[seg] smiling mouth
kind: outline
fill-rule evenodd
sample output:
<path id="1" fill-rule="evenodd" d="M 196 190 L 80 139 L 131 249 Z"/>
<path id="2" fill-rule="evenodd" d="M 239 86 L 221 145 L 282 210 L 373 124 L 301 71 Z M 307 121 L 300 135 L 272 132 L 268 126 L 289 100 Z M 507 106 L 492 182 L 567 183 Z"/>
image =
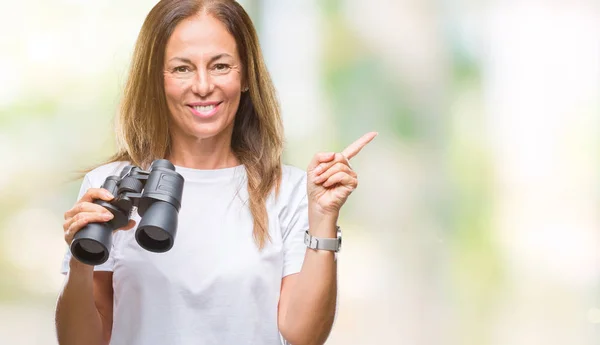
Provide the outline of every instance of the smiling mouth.
<path id="1" fill-rule="evenodd" d="M 218 104 L 202 105 L 188 105 L 188 106 L 192 111 L 193 114 L 199 117 L 206 118 L 213 116 L 217 111 L 218 110 L 221 103 L 216 103 Z"/>
<path id="2" fill-rule="evenodd" d="M 210 105 L 206 106 L 193 106 L 193 110 L 194 109 L 198 112 L 203 113 L 207 113 L 211 111 L 216 108 L 217 105 Z"/>

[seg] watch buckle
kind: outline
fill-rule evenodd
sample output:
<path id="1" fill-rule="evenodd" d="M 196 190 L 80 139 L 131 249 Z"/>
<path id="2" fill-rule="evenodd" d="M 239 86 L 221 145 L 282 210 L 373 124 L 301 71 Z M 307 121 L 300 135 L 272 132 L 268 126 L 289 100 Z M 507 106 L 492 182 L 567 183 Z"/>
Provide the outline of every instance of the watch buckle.
<path id="1" fill-rule="evenodd" d="M 315 249 L 319 249 L 318 248 L 319 243 L 318 238 L 316 238 L 312 236 L 310 238 L 310 247 Z"/>

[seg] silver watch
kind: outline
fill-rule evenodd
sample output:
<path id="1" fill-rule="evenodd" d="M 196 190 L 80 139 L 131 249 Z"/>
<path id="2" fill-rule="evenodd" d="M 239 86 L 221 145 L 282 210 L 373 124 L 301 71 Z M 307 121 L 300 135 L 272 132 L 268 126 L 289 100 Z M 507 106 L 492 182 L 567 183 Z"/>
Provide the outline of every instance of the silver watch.
<path id="1" fill-rule="evenodd" d="M 326 250 L 330 251 L 339 252 L 341 248 L 342 240 L 341 228 L 337 225 L 337 238 L 320 238 L 310 235 L 308 229 L 305 233 L 304 238 L 304 242 L 307 247 L 312 249 L 321 250 Z"/>

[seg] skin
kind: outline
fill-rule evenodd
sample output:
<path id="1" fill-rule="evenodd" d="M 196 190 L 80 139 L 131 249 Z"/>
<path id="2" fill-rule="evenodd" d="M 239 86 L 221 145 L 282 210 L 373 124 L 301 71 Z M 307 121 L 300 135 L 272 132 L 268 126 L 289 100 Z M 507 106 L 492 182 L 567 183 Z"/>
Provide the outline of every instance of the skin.
<path id="1" fill-rule="evenodd" d="M 220 22 L 209 15 L 200 14 L 183 21 L 177 26 L 167 44 L 164 71 L 165 94 L 171 115 L 172 154 L 167 158 L 177 165 L 199 169 L 215 169 L 240 165 L 230 147 L 234 119 L 239 103 L 244 82 L 241 77 L 240 59 L 234 39 Z M 283 277 L 278 310 L 278 326 L 283 336 L 294 345 L 323 344 L 330 333 L 335 312 L 337 265 L 332 252 L 307 249 L 301 272 Z M 73 260 L 58 302 L 56 315 L 58 340 L 61 345 L 80 344 L 102 345 L 110 342 L 113 313 L 112 272 L 93 272 L 93 267 Z M 340 208 L 358 184 L 357 175 L 350 166 L 349 161 L 378 134 L 370 131 L 340 153 L 319 153 L 314 156 L 307 169 L 307 191 L 309 202 L 309 231 L 313 236 L 335 238 Z M 112 214 L 92 201 L 96 199 L 110 201 L 113 197 L 105 189 L 90 188 L 78 202 L 64 216 L 64 238 L 69 246 L 75 233 L 90 222 L 105 222 L 111 218 Z M 196 116 L 188 105 L 200 102 L 218 102 L 218 109 L 215 114 L 207 118 Z M 116 231 L 125 231 L 132 229 L 136 223 L 131 222 L 125 227 Z"/>
<path id="2" fill-rule="evenodd" d="M 200 169 L 211 169 L 235 166 L 239 164 L 232 152 L 230 145 L 235 115 L 239 105 L 242 87 L 242 78 L 240 60 L 235 39 L 226 29 L 220 21 L 209 15 L 200 14 L 185 20 L 178 24 L 168 42 L 166 49 L 164 73 L 164 83 L 166 98 L 171 117 L 170 126 L 172 137 L 172 155 L 167 158 L 175 164 Z M 206 102 L 219 102 L 217 113 L 209 118 L 195 116 L 189 105 Z"/>
<path id="3" fill-rule="evenodd" d="M 334 253 L 330 251 L 307 249 L 300 273 L 283 277 L 279 306 L 278 320 L 280 332 L 291 344 L 323 344 L 327 340 L 333 324 L 335 313 L 337 294 L 337 266 Z M 357 174 L 350 168 L 349 160 L 360 152 L 362 148 L 375 138 L 377 133 L 369 132 L 339 153 L 318 153 L 314 156 L 307 169 L 307 184 L 309 223 L 309 232 L 314 236 L 324 238 L 335 238 L 340 208 L 358 184 Z"/>

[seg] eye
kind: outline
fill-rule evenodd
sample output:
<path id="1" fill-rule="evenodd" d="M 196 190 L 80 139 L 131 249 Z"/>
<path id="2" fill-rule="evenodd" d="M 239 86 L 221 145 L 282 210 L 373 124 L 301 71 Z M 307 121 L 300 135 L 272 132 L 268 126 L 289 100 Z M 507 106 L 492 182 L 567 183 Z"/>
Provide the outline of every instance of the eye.
<path id="1" fill-rule="evenodd" d="M 173 69 L 174 72 L 181 73 L 185 73 L 190 71 L 190 69 L 186 66 L 178 66 Z"/>
<path id="2" fill-rule="evenodd" d="M 225 73 L 231 69 L 231 66 L 227 64 L 223 63 L 217 63 L 219 64 L 215 64 L 212 69 L 217 73 Z"/>

